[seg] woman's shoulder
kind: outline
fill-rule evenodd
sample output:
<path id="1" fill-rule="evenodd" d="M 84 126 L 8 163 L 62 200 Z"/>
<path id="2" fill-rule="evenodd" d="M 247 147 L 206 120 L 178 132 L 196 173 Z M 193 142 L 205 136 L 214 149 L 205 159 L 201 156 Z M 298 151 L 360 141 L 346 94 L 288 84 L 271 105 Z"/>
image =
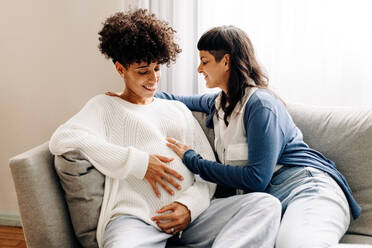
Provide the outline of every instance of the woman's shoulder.
<path id="1" fill-rule="evenodd" d="M 284 103 L 282 101 L 278 96 L 274 94 L 274 92 L 268 89 L 258 88 L 252 95 L 248 101 L 246 105 L 246 107 L 251 108 L 267 108 L 272 110 L 284 107 Z"/>
<path id="2" fill-rule="evenodd" d="M 289 115 L 285 104 L 274 92 L 268 89 L 264 89 L 260 88 L 255 91 L 247 102 L 245 106 L 244 115 L 244 119 L 247 120 L 251 116 L 258 114 L 270 113 L 282 119 L 287 119 Z"/>
<path id="3" fill-rule="evenodd" d="M 108 96 L 104 94 L 99 94 L 94 96 L 88 100 L 87 104 L 94 104 L 92 105 L 100 104 L 104 104 L 109 102 L 111 100 L 108 98 L 113 98 L 110 96 Z"/>
<path id="4" fill-rule="evenodd" d="M 114 107 L 120 105 L 120 99 L 116 99 L 117 97 L 105 95 L 106 94 L 98 94 L 89 99 L 84 106 L 83 109 L 92 109 L 92 111 L 97 112 L 106 113 L 110 113 L 114 110 L 122 109 L 123 108 Z"/>

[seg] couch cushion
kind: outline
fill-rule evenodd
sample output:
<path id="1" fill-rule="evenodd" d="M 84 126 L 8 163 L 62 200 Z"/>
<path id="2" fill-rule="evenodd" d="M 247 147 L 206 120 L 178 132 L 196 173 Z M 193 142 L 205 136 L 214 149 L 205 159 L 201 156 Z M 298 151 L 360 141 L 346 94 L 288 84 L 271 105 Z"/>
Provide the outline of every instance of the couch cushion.
<path id="1" fill-rule="evenodd" d="M 200 112 L 192 111 L 193 115 L 198 122 L 205 134 L 212 148 L 214 148 L 214 130 L 206 127 L 206 122 L 208 118 L 208 115 L 204 113 Z"/>
<path id="2" fill-rule="evenodd" d="M 335 162 L 338 169 L 346 178 L 353 192 L 353 195 L 362 208 L 362 214 L 357 220 L 352 221 L 348 231 L 349 233 L 372 236 L 372 109 L 336 107 L 331 108 L 308 106 L 296 104 L 289 104 L 287 107 L 294 121 L 302 132 L 304 137 L 304 141 L 311 147 L 321 152 L 327 157 Z"/>
<path id="3" fill-rule="evenodd" d="M 367 236 L 354 234 L 347 234 L 341 239 L 340 243 L 355 244 L 372 244 L 372 238 L 371 236 Z M 372 246 L 367 246 L 371 248 L 372 248 Z"/>
<path id="4" fill-rule="evenodd" d="M 88 248 L 94 247 L 98 247 L 96 239 L 96 230 L 102 202 L 104 190 L 104 183 L 105 177 L 93 167 L 87 159 L 85 159 L 83 155 L 76 151 L 67 153 L 62 156 L 55 156 L 55 167 L 65 194 L 65 199 L 67 203 L 71 218 L 75 234 L 81 245 Z"/>

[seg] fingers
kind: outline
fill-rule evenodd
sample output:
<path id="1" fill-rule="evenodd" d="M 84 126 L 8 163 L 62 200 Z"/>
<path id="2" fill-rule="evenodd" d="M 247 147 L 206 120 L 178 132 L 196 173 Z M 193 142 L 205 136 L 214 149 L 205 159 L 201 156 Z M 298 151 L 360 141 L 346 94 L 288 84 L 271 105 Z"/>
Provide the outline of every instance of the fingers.
<path id="1" fill-rule="evenodd" d="M 156 216 L 151 219 L 155 222 L 156 222 L 157 226 L 163 230 L 163 231 L 168 232 L 172 227 L 174 228 L 177 226 L 181 225 L 181 223 L 176 217 L 175 219 L 175 215 L 173 213 L 171 214 L 167 214 Z"/>
<path id="2" fill-rule="evenodd" d="M 169 234 L 174 234 L 178 233 L 186 228 L 187 227 L 181 224 L 177 224 L 176 222 L 171 222 L 173 223 L 167 223 L 167 225 L 163 225 L 162 223 L 157 223 L 159 228 L 165 232 Z"/>
<path id="3" fill-rule="evenodd" d="M 183 180 L 183 176 L 176 171 L 168 167 L 164 164 L 164 168 L 165 172 L 176 178 L 180 180 Z M 160 160 L 162 162 L 170 162 L 174 160 L 174 158 L 170 158 L 157 154 L 153 155 Z M 175 187 L 178 189 L 180 189 L 178 184 L 173 180 L 169 177 L 165 176 L 163 178 L 173 185 Z M 172 183 L 173 182 L 175 183 Z"/>
<path id="4" fill-rule="evenodd" d="M 158 187 L 156 185 L 155 181 L 149 181 L 149 183 L 151 186 L 155 194 L 159 199 L 160 197 L 160 193 Z"/>
<path id="5" fill-rule="evenodd" d="M 189 146 L 185 144 L 176 139 L 168 137 L 166 137 L 166 139 L 169 143 L 167 144 L 171 144 L 180 147 L 178 148 L 187 147 Z"/>
<path id="6" fill-rule="evenodd" d="M 157 184 L 158 182 L 162 188 L 167 191 L 170 195 L 174 195 L 174 191 L 171 189 L 169 187 L 161 178 L 157 180 Z M 175 184 L 178 185 L 179 189 L 181 187 L 179 186 L 181 185 Z"/>
<path id="7" fill-rule="evenodd" d="M 166 143 L 167 146 L 175 152 L 180 159 L 182 159 L 183 153 L 182 151 L 177 145 L 169 143 Z"/>
<path id="8" fill-rule="evenodd" d="M 145 179 L 149 182 L 154 192 L 159 199 L 160 197 L 160 193 L 158 187 L 159 185 L 167 192 L 171 195 L 174 195 L 174 190 L 169 186 L 173 186 L 176 189 L 181 190 L 181 186 L 177 182 L 175 179 L 183 180 L 183 176 L 174 170 L 169 168 L 164 162 L 160 161 L 160 159 L 172 162 L 173 158 L 168 158 L 164 156 L 151 154 L 149 156 L 149 162 L 147 170 L 145 175 Z"/>
<path id="9" fill-rule="evenodd" d="M 179 149 L 176 144 L 170 143 L 166 143 L 167 146 L 171 148 L 171 149 L 177 153 L 177 152 Z"/>
<path id="10" fill-rule="evenodd" d="M 156 221 L 157 226 L 165 232 L 169 234 L 174 234 L 184 230 L 187 226 L 187 225 L 188 224 L 181 220 L 176 218 L 171 218 L 173 219 L 169 219 L 160 221 Z M 173 227 L 173 231 L 172 229 Z"/>
<path id="11" fill-rule="evenodd" d="M 174 195 L 174 192 L 167 184 L 162 178 L 158 177 L 154 178 L 152 179 L 154 180 L 149 180 L 149 182 L 155 194 L 159 199 L 160 197 L 160 192 L 157 186 L 158 183 L 165 191 L 167 191 L 170 195 Z M 167 182 L 171 183 L 176 189 L 181 190 L 181 186 L 175 181 L 169 177 L 165 175 Z"/>
<path id="12" fill-rule="evenodd" d="M 165 212 L 168 211 L 174 211 L 175 206 L 174 203 L 170 203 L 172 204 L 169 204 L 163 207 L 156 212 L 159 213 L 160 213 L 160 214 Z"/>
<path id="13" fill-rule="evenodd" d="M 175 216 L 172 211 L 171 213 L 163 214 L 155 216 L 151 218 L 152 221 L 162 223 L 169 222 L 174 220 Z"/>
<path id="14" fill-rule="evenodd" d="M 183 231 L 184 230 L 184 226 L 182 225 L 178 225 L 174 223 L 170 223 L 172 224 L 167 224 L 166 227 L 162 227 L 158 225 L 163 231 L 169 234 L 175 234 L 179 232 L 179 231 Z"/>
<path id="15" fill-rule="evenodd" d="M 166 139 L 169 143 L 174 144 L 174 145 L 178 143 L 179 142 L 175 139 L 170 137 L 166 137 Z"/>
<path id="16" fill-rule="evenodd" d="M 165 171 L 168 175 L 169 174 L 174 177 L 182 181 L 184 179 L 183 176 L 176 171 L 168 167 L 165 167 Z M 175 184 L 174 186 L 177 188 L 177 187 Z M 179 186 L 178 183 L 177 185 Z M 167 179 L 166 177 L 165 179 Z M 169 181 L 168 179 L 167 181 Z"/>
<path id="17" fill-rule="evenodd" d="M 154 155 L 162 162 L 170 162 L 174 160 L 174 158 L 171 158 L 167 157 L 157 154 Z"/>
<path id="18" fill-rule="evenodd" d="M 156 221 L 154 222 L 165 221 L 170 221 L 174 219 L 175 218 L 174 211 L 175 206 L 174 206 L 173 203 L 170 204 L 163 207 L 159 210 L 156 212 L 161 215 L 159 215 L 152 217 L 151 220 Z"/>
<path id="19" fill-rule="evenodd" d="M 175 217 L 174 213 L 172 212 L 173 213 L 155 216 L 151 218 L 156 224 L 159 228 L 166 232 L 167 232 L 170 228 L 180 224 Z"/>
<path id="20" fill-rule="evenodd" d="M 182 189 L 180 185 L 174 180 L 170 177 L 166 175 L 161 176 L 163 177 L 158 177 L 154 178 L 156 184 L 157 182 L 163 189 L 169 193 L 169 194 L 174 195 L 174 191 L 169 187 L 167 183 L 171 184 L 173 186 L 178 190 L 180 190 Z M 181 176 L 180 180 L 183 180 L 183 177 Z"/>
<path id="21" fill-rule="evenodd" d="M 181 187 L 174 179 L 167 175 L 168 174 L 182 181 L 183 180 L 183 176 L 176 171 L 168 167 L 164 164 L 163 168 L 165 173 L 160 175 L 160 180 L 157 180 L 159 184 L 161 184 L 163 188 L 169 192 L 171 192 L 170 191 L 169 187 L 162 181 L 164 180 L 166 181 L 176 188 L 176 189 L 181 190 Z M 154 155 L 157 157 L 161 157 L 165 160 L 166 159 L 170 159 L 171 162 L 173 160 L 173 158 L 169 158 L 159 155 Z"/>
<path id="22" fill-rule="evenodd" d="M 159 210 L 156 212 L 160 214 L 160 215 L 152 217 L 151 219 L 155 222 L 156 222 L 157 226 L 165 232 L 169 234 L 175 234 L 179 232 L 184 230 L 187 227 L 191 220 L 189 211 L 188 210 L 184 205 L 177 202 L 174 202 L 170 204 L 163 207 Z"/>
<path id="23" fill-rule="evenodd" d="M 175 139 L 174 138 L 166 137 L 166 140 L 169 142 L 165 144 L 170 148 L 182 159 L 184 154 L 187 150 L 191 148 L 191 147 L 187 145 L 182 143 Z"/>
<path id="24" fill-rule="evenodd" d="M 175 144 L 167 143 L 166 145 L 174 151 L 179 157 L 180 158 L 182 159 L 183 153 L 180 148 L 176 145 Z"/>
<path id="25" fill-rule="evenodd" d="M 180 184 L 177 183 L 174 179 L 169 176 L 166 176 L 162 179 L 165 180 L 178 190 L 181 190 L 182 189 L 180 185 Z M 179 180 L 183 180 L 183 179 L 182 175 L 180 179 L 179 177 Z M 167 170 L 166 171 L 168 174 Z"/>

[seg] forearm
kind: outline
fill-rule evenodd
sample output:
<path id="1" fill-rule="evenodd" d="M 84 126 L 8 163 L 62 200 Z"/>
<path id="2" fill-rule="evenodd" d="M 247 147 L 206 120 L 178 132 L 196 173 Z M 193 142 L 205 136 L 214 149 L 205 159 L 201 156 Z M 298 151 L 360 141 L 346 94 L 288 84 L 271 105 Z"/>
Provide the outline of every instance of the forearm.
<path id="1" fill-rule="evenodd" d="M 215 94 L 207 94 L 191 96 L 183 96 L 172 94 L 171 94 L 164 92 L 156 92 L 155 97 L 156 97 L 169 100 L 176 100 L 182 102 L 192 111 L 197 111 L 207 113 L 209 113 L 213 104 L 214 100 L 217 95 Z"/>
<path id="2" fill-rule="evenodd" d="M 245 190 L 250 191 L 263 191 L 269 183 L 272 173 L 274 166 L 248 166 L 235 166 L 225 165 L 217 162 L 211 161 L 204 159 L 198 154 L 194 150 L 190 149 L 191 150 L 186 151 L 183 157 L 183 162 L 193 173 L 198 174 L 205 180 L 224 186 L 232 188 L 236 188 Z"/>

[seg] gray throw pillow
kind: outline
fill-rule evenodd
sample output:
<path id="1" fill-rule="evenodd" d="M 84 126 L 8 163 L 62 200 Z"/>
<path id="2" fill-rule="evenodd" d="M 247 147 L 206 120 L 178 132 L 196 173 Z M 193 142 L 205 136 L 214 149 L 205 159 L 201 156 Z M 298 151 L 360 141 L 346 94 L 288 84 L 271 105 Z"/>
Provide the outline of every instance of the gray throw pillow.
<path id="1" fill-rule="evenodd" d="M 83 247 L 90 248 L 94 248 L 98 247 L 96 236 L 96 231 L 101 207 L 104 191 L 104 187 L 105 177 L 93 167 L 89 161 L 78 151 L 69 152 L 61 156 L 55 156 L 55 167 L 65 194 L 65 198 L 69 211 L 75 235 Z"/>

